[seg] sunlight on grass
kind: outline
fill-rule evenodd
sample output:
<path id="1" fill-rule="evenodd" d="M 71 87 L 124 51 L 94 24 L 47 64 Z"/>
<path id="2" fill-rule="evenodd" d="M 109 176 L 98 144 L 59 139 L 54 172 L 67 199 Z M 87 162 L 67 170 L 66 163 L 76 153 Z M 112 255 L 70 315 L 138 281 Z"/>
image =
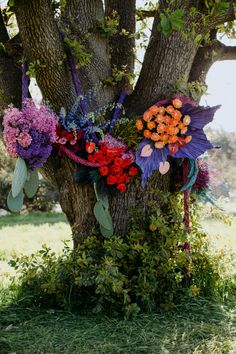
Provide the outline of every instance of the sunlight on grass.
<path id="1" fill-rule="evenodd" d="M 231 217 L 232 222 L 231 225 L 228 225 L 223 222 L 212 218 L 213 219 L 205 218 L 201 223 L 208 236 L 208 252 L 211 257 L 220 256 L 217 263 L 215 263 L 215 267 L 218 269 L 219 273 L 224 280 L 231 278 L 236 275 L 236 217 Z"/>
<path id="2" fill-rule="evenodd" d="M 215 249 L 223 248 L 229 248 L 231 252 L 235 253 L 236 255 L 236 218 L 234 218 L 231 226 L 224 224 L 223 222 L 212 219 L 206 219 L 202 221 L 202 224 L 204 228 L 208 234 L 208 237 L 210 242 Z"/>
<path id="3" fill-rule="evenodd" d="M 41 245 L 45 243 L 48 247 L 52 248 L 55 252 L 59 253 L 63 247 L 63 243 L 61 241 L 71 239 L 71 234 L 70 229 L 68 224 L 61 222 L 57 222 L 59 223 L 51 224 L 47 223 L 39 225 L 25 225 L 7 226 L 1 230 L 0 241 L 1 245 L 1 249 L 0 254 L 1 259 L 9 259 L 9 257 L 13 257 L 21 253 L 29 255 L 41 247 Z"/>
<path id="4" fill-rule="evenodd" d="M 12 268 L 8 264 L 9 260 L 14 258 L 22 254 L 29 255 L 40 249 L 43 243 L 45 244 L 55 252 L 59 254 L 64 246 L 63 241 L 68 241 L 68 245 L 72 245 L 71 232 L 70 228 L 63 214 L 39 214 L 24 215 L 15 215 L 4 217 L 0 217 L 0 283 L 9 276 L 15 274 Z"/>

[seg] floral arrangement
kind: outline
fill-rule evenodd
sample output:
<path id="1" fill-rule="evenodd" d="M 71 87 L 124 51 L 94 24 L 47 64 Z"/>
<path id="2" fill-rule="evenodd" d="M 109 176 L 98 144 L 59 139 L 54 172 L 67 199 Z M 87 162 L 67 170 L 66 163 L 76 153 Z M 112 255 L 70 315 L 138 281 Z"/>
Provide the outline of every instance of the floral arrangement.
<path id="1" fill-rule="evenodd" d="M 145 186 L 148 178 L 154 170 L 158 169 L 163 174 L 167 173 L 170 167 L 167 157 L 171 156 L 175 158 L 186 158 L 195 160 L 206 151 L 213 148 L 213 145 L 208 141 L 203 129 L 208 123 L 212 121 L 216 110 L 221 106 L 207 107 L 197 106 L 195 102 L 186 97 L 180 96 L 174 96 L 173 99 L 169 99 L 158 102 L 147 110 L 143 115 L 142 119 L 138 119 L 136 123 L 136 127 L 140 133 L 144 138 L 139 145 L 136 154 L 135 162 L 142 169 L 142 185 Z"/>
<path id="2" fill-rule="evenodd" d="M 23 205 L 24 191 L 30 198 L 36 193 L 38 185 L 38 176 L 36 170 L 46 162 L 52 151 L 53 145 L 57 148 L 59 156 L 66 156 L 78 163 L 75 178 L 78 183 L 93 183 L 94 189 L 97 201 L 94 207 L 94 214 L 100 225 L 101 233 L 106 237 L 113 235 L 113 226 L 110 214 L 107 192 L 108 188 L 124 193 L 131 180 L 140 170 L 142 175 L 143 188 L 154 170 L 158 170 L 162 174 L 168 173 L 171 164 L 167 161 L 168 156 L 184 160 L 182 164 L 184 185 L 181 190 L 184 192 L 185 218 L 186 229 L 189 229 L 188 210 L 187 199 L 192 187 L 198 188 L 201 183 L 206 182 L 207 176 L 202 168 L 199 174 L 199 165 L 196 159 L 202 154 L 213 146 L 207 139 L 203 129 L 205 125 L 212 121 L 215 111 L 220 107 L 201 107 L 187 97 L 177 95 L 170 99 L 163 100 L 158 102 L 145 111 L 142 117 L 136 121 L 136 128 L 138 133 L 136 141 L 125 144 L 122 140 L 112 136 L 112 132 L 121 114 L 124 100 L 127 96 L 127 92 L 122 92 L 116 105 L 110 105 L 94 111 L 92 105 L 98 87 L 88 92 L 87 96 L 83 96 L 80 82 L 72 53 L 68 53 L 67 58 L 77 97 L 76 101 L 68 113 L 62 107 L 59 118 L 43 104 L 37 107 L 32 100 L 27 99 L 28 91 L 27 62 L 22 65 L 22 110 L 11 107 L 7 110 L 3 122 L 4 131 L 3 135 L 7 150 L 10 156 L 17 158 L 16 167 L 13 175 L 12 188 L 8 197 L 8 205 L 10 210 L 14 212 L 19 211 Z M 114 112 L 111 120 L 105 119 L 109 110 Z M 65 34 L 60 30 L 61 36 L 65 39 Z M 139 142 L 138 149 L 133 145 Z"/>
<path id="3" fill-rule="evenodd" d="M 24 105 L 24 109 L 22 111 L 16 108 L 11 107 L 7 110 L 3 120 L 3 125 L 4 129 L 3 138 L 9 155 L 13 157 L 20 157 L 26 161 L 31 170 L 34 170 L 41 167 L 46 161 L 50 155 L 52 150 L 52 145 L 56 139 L 56 130 L 57 118 L 55 114 L 48 110 L 47 106 L 41 105 L 38 109 L 32 100 L 27 100 Z"/>
<path id="4" fill-rule="evenodd" d="M 110 133 L 115 122 L 117 120 L 122 108 L 122 102 L 125 96 L 124 94 L 118 104 L 95 111 L 88 112 L 88 108 L 92 100 L 85 97 L 79 97 L 69 112 L 67 113 L 62 108 L 59 119 L 59 124 L 56 129 L 56 146 L 61 156 L 66 156 L 77 162 L 76 181 L 79 183 L 90 183 L 94 185 L 95 193 L 97 200 L 94 209 L 95 216 L 100 225 L 100 230 L 104 236 L 110 236 L 113 232 L 113 225 L 109 212 L 108 195 L 108 188 L 124 193 L 131 180 L 138 172 L 138 168 L 134 165 L 135 155 L 134 151 L 121 141 L 113 137 Z M 108 109 L 114 109 L 113 120 L 104 120 L 104 112 Z"/>
<path id="5" fill-rule="evenodd" d="M 3 128 L 4 126 L 3 138 L 8 152 L 11 157 L 17 158 L 17 160 L 12 182 L 12 189 L 9 194 L 8 199 L 8 205 L 10 210 L 15 211 L 19 211 L 22 207 L 24 195 L 23 190 L 30 198 L 36 193 L 38 186 L 38 176 L 36 170 L 42 166 L 47 160 L 51 153 L 53 144 L 56 140 L 56 129 L 57 119 L 56 115 L 52 112 L 44 105 L 37 108 L 33 101 L 29 99 L 24 102 L 22 111 L 12 106 L 7 109 L 3 121 Z"/>
<path id="6" fill-rule="evenodd" d="M 134 153 L 131 151 L 127 153 L 127 147 L 114 138 L 113 138 L 107 133 L 99 145 L 99 148 L 88 156 L 88 161 L 97 163 L 101 165 L 98 170 L 99 174 L 104 177 L 107 185 L 110 186 L 115 186 L 121 192 L 125 192 L 127 187 L 125 186 L 130 183 L 131 177 L 135 176 L 138 172 L 137 168 L 133 166 L 134 160 Z M 91 143 L 87 143 L 86 150 L 91 152 Z M 92 149 L 96 149 L 94 145 L 92 145 Z"/>
<path id="7" fill-rule="evenodd" d="M 185 177 L 184 184 L 181 190 L 188 194 L 193 186 L 197 187 L 204 174 L 204 170 L 199 173 L 199 164 L 196 159 L 207 150 L 214 147 L 207 139 L 203 129 L 213 118 L 215 112 L 219 107 L 204 107 L 198 106 L 188 98 L 177 95 L 170 99 L 159 101 L 144 112 L 143 116 L 136 121 L 136 127 L 139 138 L 143 137 L 136 150 L 128 146 L 120 140 L 112 136 L 112 130 L 118 119 L 122 109 L 122 104 L 125 98 L 124 93 L 117 104 L 94 111 L 88 109 L 92 102 L 94 95 L 91 90 L 87 97 L 79 96 L 70 111 L 61 110 L 59 118 L 44 105 L 37 108 L 32 100 L 26 100 L 22 111 L 12 107 L 8 109 L 4 118 L 4 139 L 9 155 L 18 158 L 13 178 L 12 190 L 9 195 L 8 201 L 9 207 L 12 211 L 18 211 L 23 202 L 23 190 L 31 196 L 37 189 L 37 179 L 35 170 L 43 165 L 51 153 L 53 144 L 58 150 L 59 155 L 68 157 L 77 163 L 76 179 L 77 183 L 93 183 L 97 202 L 94 208 L 94 213 L 99 223 L 102 234 L 107 237 L 113 233 L 113 227 L 109 209 L 107 194 L 109 189 L 113 189 L 123 193 L 127 190 L 127 186 L 140 169 L 142 173 L 142 186 L 144 187 L 148 178 L 154 170 L 159 170 L 161 174 L 167 173 L 170 168 L 170 164 L 167 160 L 168 156 L 180 159 L 187 159 L 188 163 L 183 165 Z M 105 120 L 104 116 L 108 109 L 114 110 L 112 120 Z"/>

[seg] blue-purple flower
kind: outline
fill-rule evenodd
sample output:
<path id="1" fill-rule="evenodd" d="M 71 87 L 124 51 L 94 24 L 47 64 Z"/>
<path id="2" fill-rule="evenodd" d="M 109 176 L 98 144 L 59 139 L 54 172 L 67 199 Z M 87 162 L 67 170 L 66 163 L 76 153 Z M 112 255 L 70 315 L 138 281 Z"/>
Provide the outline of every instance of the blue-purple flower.
<path id="1" fill-rule="evenodd" d="M 144 187 L 148 178 L 154 170 L 158 170 L 163 174 L 167 172 L 169 164 L 166 162 L 168 155 L 177 158 L 183 158 L 196 159 L 206 151 L 214 147 L 208 140 L 203 130 L 206 125 L 212 121 L 216 111 L 221 106 L 209 107 L 198 106 L 187 97 L 180 96 L 176 96 L 171 99 L 158 102 L 147 110 L 144 114 L 142 119 L 138 120 L 136 126 L 138 130 L 142 133 L 145 139 L 141 141 L 136 152 L 136 164 L 142 169 L 142 186 Z"/>
<path id="2" fill-rule="evenodd" d="M 34 170 L 41 167 L 47 160 L 50 155 L 52 150 L 52 146 L 50 142 L 50 136 L 48 133 L 44 132 L 40 132 L 33 128 L 29 130 L 29 136 L 30 134 L 32 140 L 30 145 L 26 147 L 24 147 L 17 142 L 16 145 L 16 150 L 19 155 L 25 160 L 26 160 L 31 170 Z"/>

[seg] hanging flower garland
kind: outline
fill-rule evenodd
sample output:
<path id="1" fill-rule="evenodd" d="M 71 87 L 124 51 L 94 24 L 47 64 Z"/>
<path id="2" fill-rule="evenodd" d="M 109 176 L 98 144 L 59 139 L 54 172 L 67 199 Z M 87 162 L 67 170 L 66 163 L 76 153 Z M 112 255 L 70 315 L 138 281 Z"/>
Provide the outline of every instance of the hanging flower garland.
<path id="1" fill-rule="evenodd" d="M 67 52 L 68 63 L 78 98 L 68 113 L 62 107 L 59 118 L 43 104 L 37 108 L 32 100 L 26 99 L 28 94 L 28 79 L 26 73 L 26 64 L 23 65 L 22 86 L 22 111 L 12 107 L 7 110 L 3 121 L 4 131 L 4 139 L 9 155 L 17 158 L 16 166 L 13 177 L 12 188 L 8 197 L 8 206 L 11 211 L 15 212 L 20 210 L 23 204 L 24 191 L 30 198 L 36 193 L 38 185 L 38 176 L 36 170 L 46 162 L 51 153 L 53 146 L 58 150 L 59 156 L 66 156 L 77 163 L 75 178 L 78 183 L 89 183 L 93 184 L 97 201 L 94 207 L 94 214 L 100 225 L 100 231 L 106 237 L 113 235 L 113 225 L 111 216 L 109 212 L 108 193 L 109 189 L 117 190 L 122 193 L 126 192 L 128 185 L 133 177 L 141 170 L 142 188 L 155 169 L 162 174 L 168 173 L 170 166 L 169 157 L 183 160 L 183 185 L 181 189 L 184 194 L 184 220 L 187 232 L 190 232 L 189 221 L 188 197 L 193 187 L 199 185 L 203 172 L 199 168 L 198 157 L 214 146 L 208 141 L 203 129 L 205 125 L 212 121 L 216 110 L 221 106 L 209 107 L 199 106 L 187 97 L 176 95 L 172 98 L 160 101 L 150 107 L 136 123 L 139 144 L 137 149 L 130 147 L 112 135 L 115 126 L 121 115 L 124 101 L 127 96 L 127 92 L 122 92 L 117 103 L 97 110 L 92 110 L 92 104 L 97 90 L 90 90 L 86 96 L 83 95 L 81 85 L 72 54 Z M 109 111 L 113 111 L 113 116 L 110 120 L 104 118 Z M 61 32 L 63 39 L 65 35 Z"/>
<path id="2" fill-rule="evenodd" d="M 112 189 L 117 190 L 122 193 L 126 192 L 127 186 L 138 172 L 138 168 L 134 166 L 135 154 L 126 144 L 110 135 L 122 109 L 122 104 L 127 94 L 123 92 L 117 104 L 95 111 L 86 111 L 92 103 L 94 95 L 90 93 L 87 97 L 79 97 L 69 112 L 67 114 L 63 108 L 60 113 L 59 122 L 56 131 L 56 141 L 55 146 L 61 156 L 67 156 L 78 164 L 75 177 L 76 181 L 81 184 L 93 184 L 97 201 L 94 207 L 94 214 L 100 226 L 100 232 L 106 237 L 113 235 L 113 226 L 112 219 L 109 212 L 108 193 L 108 189 Z M 112 120 L 104 120 L 103 116 L 106 111 L 113 109 L 114 111 Z"/>

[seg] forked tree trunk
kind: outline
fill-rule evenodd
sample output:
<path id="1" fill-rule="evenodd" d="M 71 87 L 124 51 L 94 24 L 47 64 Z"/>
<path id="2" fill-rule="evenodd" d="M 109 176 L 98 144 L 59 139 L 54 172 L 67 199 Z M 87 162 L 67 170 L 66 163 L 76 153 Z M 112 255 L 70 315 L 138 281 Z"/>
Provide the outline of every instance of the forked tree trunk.
<path id="1" fill-rule="evenodd" d="M 220 23 L 235 18 L 232 7 L 228 13 L 214 18 L 208 18 L 208 24 L 212 28 L 204 28 L 195 24 L 190 16 L 190 8 L 194 2 L 182 0 L 172 1 L 159 0 L 160 9 L 156 13 L 150 40 L 145 56 L 144 61 L 138 81 L 133 92 L 126 101 L 126 113 L 128 117 L 142 114 L 148 107 L 160 99 L 169 97 L 174 93 L 173 85 L 180 79 L 191 79 L 193 62 L 197 66 L 196 58 L 199 46 L 194 39 L 199 34 L 203 34 Z M 82 41 L 93 54 L 92 62 L 77 69 L 85 91 L 92 87 L 111 74 L 113 65 L 120 69 L 124 64 L 132 72 L 134 65 L 134 57 L 133 53 L 135 25 L 135 0 L 78 0 L 67 0 L 64 19 L 65 28 L 74 39 Z M 37 63 L 37 80 L 44 97 L 53 107 L 57 111 L 63 106 L 68 109 L 74 101 L 76 96 L 68 66 L 65 60 L 65 49 L 53 13 L 51 0 L 15 0 L 15 11 L 24 49 L 29 62 Z M 93 228 L 97 226 L 93 214 L 93 207 L 96 200 L 92 186 L 79 186 L 74 179 L 76 164 L 64 157 L 59 157 L 55 151 L 41 171 L 59 192 L 62 209 L 66 215 L 71 226 L 75 247 L 91 234 Z M 149 180 L 145 190 L 141 188 L 140 178 L 135 178 L 128 188 L 127 192 L 123 194 L 117 192 L 109 196 L 111 213 L 117 234 L 124 235 L 127 231 L 129 223 L 129 209 L 135 208 L 144 213 L 148 213 L 148 203 L 152 200 L 158 201 L 158 193 L 152 193 L 156 190 L 165 192 L 171 189 L 171 171 L 163 177 L 156 171 Z M 166 13 L 167 6 L 169 13 L 180 8 L 184 9 L 185 26 L 184 31 L 174 31 L 166 37 L 157 30 L 160 12 Z M 118 32 L 115 38 L 110 40 L 99 30 L 99 23 L 105 15 L 111 15 L 114 8 L 120 15 L 120 32 L 123 28 L 131 34 L 126 40 Z M 95 103 L 98 107 L 102 107 L 116 100 L 118 92 L 124 88 L 130 90 L 130 86 L 124 81 L 116 87 L 104 87 L 100 89 Z M 0 90 L 3 85 L 2 81 L 6 82 L 7 99 L 0 98 L 0 107 L 4 106 L 10 102 L 9 94 L 13 94 L 15 98 L 13 103 L 19 104 L 19 70 L 16 68 L 15 82 L 6 80 L 3 75 L 0 79 Z M 0 16 L 0 41 L 7 43 L 8 36 Z M 0 54 L 0 66 L 9 71 L 10 61 L 6 62 L 5 57 Z M 200 2 L 196 2 L 200 8 L 204 7 Z M 103 7 L 105 2 L 106 12 Z"/>
<path id="2" fill-rule="evenodd" d="M 126 109 L 130 116 L 141 113 L 157 100 L 173 93 L 172 85 L 179 79 L 188 75 L 198 47 L 191 38 L 185 39 L 181 33 L 174 32 L 167 38 L 157 31 L 157 18 L 153 25 L 153 34 L 146 53 L 146 58 L 135 90 L 127 102 Z M 95 202 L 95 196 L 92 186 L 80 186 L 74 181 L 75 165 L 65 157 L 61 159 L 55 155 L 50 160 L 43 169 L 44 175 L 53 182 L 60 195 L 60 201 L 62 209 L 66 215 L 71 226 L 75 247 L 84 241 L 87 236 L 91 234 L 94 227 L 98 227 L 93 216 L 93 209 Z M 162 177 L 157 171 L 149 181 L 145 189 L 141 188 L 140 178 L 135 178 L 124 194 L 117 192 L 110 194 L 110 209 L 116 234 L 123 235 L 127 232 L 129 224 L 129 210 L 133 208 L 139 209 L 143 213 L 148 213 L 148 203 L 152 200 L 158 200 L 158 194 L 152 192 L 156 190 L 165 192 L 169 190 L 171 186 L 170 173 Z M 83 86 L 87 89 L 88 83 L 92 86 L 109 72 L 109 66 L 105 52 L 108 44 L 106 39 L 96 34 L 99 41 L 99 47 L 94 47 L 93 37 L 88 37 L 87 46 L 92 47 L 95 52 L 94 61 L 79 72 Z M 72 12 L 78 11 L 86 16 L 93 10 L 93 22 L 80 19 L 81 24 L 78 38 L 91 27 L 96 19 L 102 16 L 101 0 L 93 0 L 93 6 L 82 7 L 79 2 L 72 1 Z M 35 1 L 30 4 L 18 0 L 18 22 L 22 33 L 26 37 L 25 46 L 30 59 L 35 57 L 34 51 L 38 49 L 29 48 L 32 41 L 30 35 L 26 34 L 25 20 L 22 13 L 32 12 L 35 7 L 39 16 L 39 10 Z M 39 70 L 39 80 L 44 96 L 50 99 L 56 108 L 61 106 L 63 87 L 62 92 L 57 92 L 57 89 L 48 91 L 50 84 L 49 77 L 45 78 L 46 74 L 45 70 L 51 71 L 51 67 Z M 66 84 L 62 78 L 67 76 L 65 68 L 60 66 L 56 68 L 58 64 L 52 53 L 51 66 L 55 66 L 54 70 L 60 70 L 60 77 L 56 76 L 56 80 L 62 80 L 62 85 L 67 86 L 66 91 L 68 96 L 68 89 L 71 84 L 68 79 Z M 112 88 L 99 92 L 99 106 L 105 106 L 112 97 Z M 93 67 L 98 55 L 103 64 L 99 62 L 99 68 L 102 64 L 102 72 Z M 51 15 L 44 27 L 53 27 Z M 39 37 L 43 36 L 42 27 L 35 30 Z M 57 57 L 62 55 L 61 43 L 57 50 Z M 42 52 L 40 59 L 43 65 L 46 53 Z M 70 105 L 72 100 L 65 98 L 65 102 Z M 159 42 L 158 48 L 154 44 L 155 40 Z M 77 25 L 72 21 L 72 28 Z M 44 6 L 44 19 L 46 10 Z M 72 89 L 72 98 L 74 93 Z"/>
<path id="3" fill-rule="evenodd" d="M 65 158 L 61 162 L 61 168 L 57 170 L 53 169 L 53 180 L 56 176 L 56 183 L 60 193 L 60 202 L 63 210 L 66 214 L 72 228 L 73 236 L 75 246 L 83 241 L 91 232 L 94 227 L 98 227 L 94 219 L 93 212 L 93 207 L 95 203 L 95 197 L 93 188 L 88 186 L 83 187 L 74 182 L 74 165 Z M 151 200 L 156 200 L 158 203 L 158 193 L 169 191 L 171 188 L 171 172 L 162 177 L 159 172 L 155 172 L 146 185 L 145 189 L 142 189 L 140 178 L 134 178 L 133 182 L 130 184 L 126 193 L 111 192 L 110 197 L 110 209 L 115 229 L 116 234 L 123 235 L 126 233 L 129 225 L 129 209 L 136 209 L 144 213 L 148 214 L 148 205 Z M 165 52 L 173 66 L 175 61 L 175 57 L 182 62 L 180 66 L 176 65 L 173 69 L 173 74 L 171 77 L 171 83 L 182 77 L 184 73 L 188 74 L 191 67 L 190 60 L 193 60 L 196 52 L 196 47 L 188 45 L 185 47 L 176 45 L 172 36 L 168 46 L 169 49 L 167 53 L 166 47 L 167 43 L 163 40 L 163 47 L 158 50 Z M 170 77 L 170 70 L 166 63 L 160 62 L 159 71 L 160 79 L 156 75 L 157 81 L 167 82 L 165 91 L 171 95 Z M 141 106 L 139 113 L 146 108 L 146 103 L 141 102 L 138 106 Z M 146 71 L 150 70 L 147 66 Z M 156 190 L 156 194 L 152 192 Z"/>
<path id="4" fill-rule="evenodd" d="M 184 76 L 188 75 L 197 50 L 196 44 L 189 39 L 184 43 L 180 33 L 175 33 L 167 38 L 159 38 L 160 42 L 158 49 L 158 53 L 153 53 L 153 61 L 149 65 L 145 64 L 141 73 L 142 83 L 145 91 L 150 90 L 148 83 L 154 64 L 155 66 L 155 76 L 156 82 L 160 82 L 160 87 L 156 87 L 156 95 L 151 92 L 148 93 L 149 101 L 142 101 L 142 89 L 138 82 L 137 89 L 129 101 L 129 106 L 125 108 L 133 114 L 140 114 L 150 105 L 162 97 L 164 91 L 167 98 L 173 93 L 171 85 Z M 117 192 L 110 194 L 110 209 L 115 229 L 116 234 L 123 235 L 126 233 L 129 226 L 129 209 L 136 209 L 148 215 L 148 205 L 151 200 L 156 200 L 158 203 L 158 190 L 165 192 L 171 190 L 171 172 L 162 177 L 157 171 L 149 180 L 145 188 L 142 190 L 140 178 L 134 178 L 134 181 L 129 185 L 128 189 L 124 194 Z M 70 179 L 69 183 L 62 185 L 60 191 L 62 208 L 71 223 L 74 236 L 79 242 L 83 241 L 86 236 L 94 226 L 94 220 L 92 212 L 95 201 L 94 195 L 92 190 L 88 188 L 83 188 L 73 183 L 72 178 L 65 173 L 64 178 Z M 148 49 L 152 51 L 152 41 Z M 152 192 L 156 190 L 156 194 Z"/>

